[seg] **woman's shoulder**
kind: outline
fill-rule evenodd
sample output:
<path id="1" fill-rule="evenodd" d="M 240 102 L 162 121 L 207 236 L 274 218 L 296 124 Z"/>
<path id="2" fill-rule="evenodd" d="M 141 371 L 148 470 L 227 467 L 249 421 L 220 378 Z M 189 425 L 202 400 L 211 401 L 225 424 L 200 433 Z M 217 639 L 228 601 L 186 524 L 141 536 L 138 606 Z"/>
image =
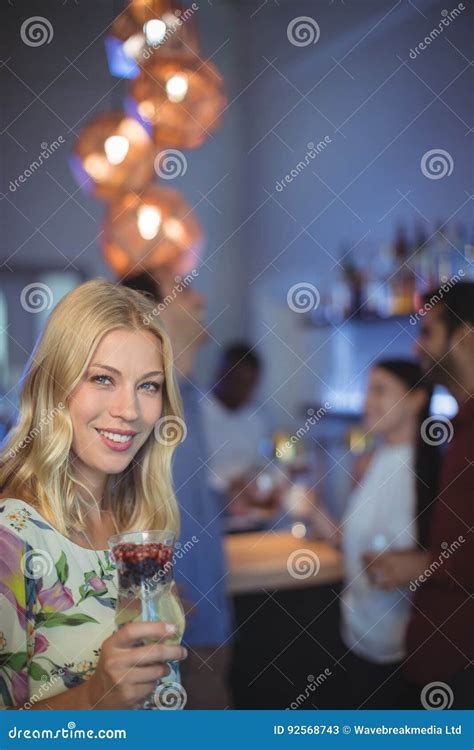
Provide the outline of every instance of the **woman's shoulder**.
<path id="1" fill-rule="evenodd" d="M 360 485 L 360 490 L 363 495 L 369 495 L 387 500 L 392 497 L 411 496 L 414 486 L 413 477 L 414 447 L 407 444 L 399 445 L 381 446 L 376 450 Z"/>
<path id="2" fill-rule="evenodd" d="M 17 535 L 25 538 L 32 535 L 36 536 L 50 531 L 54 531 L 53 527 L 45 521 L 31 503 L 19 498 L 0 496 L 0 528 L 4 528 Z"/>

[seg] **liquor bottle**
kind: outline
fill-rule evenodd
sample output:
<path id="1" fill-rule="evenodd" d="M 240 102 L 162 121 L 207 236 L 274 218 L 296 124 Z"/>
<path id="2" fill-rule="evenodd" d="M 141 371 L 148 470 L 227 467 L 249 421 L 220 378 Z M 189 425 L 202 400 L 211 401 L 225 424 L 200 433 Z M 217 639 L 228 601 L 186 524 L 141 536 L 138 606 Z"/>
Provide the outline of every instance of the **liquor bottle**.
<path id="1" fill-rule="evenodd" d="M 392 315 L 403 315 L 408 314 L 413 310 L 414 288 L 414 277 L 407 263 L 409 256 L 409 245 L 406 230 L 403 226 L 399 226 L 396 232 L 394 244 L 394 256 L 395 268 L 391 279 L 392 299 Z"/>

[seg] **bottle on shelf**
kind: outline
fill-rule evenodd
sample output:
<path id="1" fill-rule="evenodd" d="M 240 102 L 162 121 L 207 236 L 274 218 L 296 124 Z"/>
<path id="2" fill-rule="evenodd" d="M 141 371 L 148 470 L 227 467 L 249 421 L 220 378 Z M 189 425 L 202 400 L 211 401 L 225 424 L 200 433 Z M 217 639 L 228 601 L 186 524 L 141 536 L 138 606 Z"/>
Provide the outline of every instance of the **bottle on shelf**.
<path id="1" fill-rule="evenodd" d="M 338 324 L 342 322 L 351 314 L 353 307 L 353 296 L 348 275 L 346 269 L 338 265 L 336 272 L 336 276 L 331 286 L 329 294 L 329 300 L 327 314 L 327 321 L 331 323 Z"/>
<path id="2" fill-rule="evenodd" d="M 409 243 L 405 227 L 401 225 L 397 228 L 393 248 L 393 255 L 395 266 L 394 271 L 390 280 L 390 285 L 392 293 L 392 304 L 391 315 L 405 315 L 410 313 L 413 309 L 415 289 L 415 279 L 408 263 L 410 254 L 409 247 Z"/>

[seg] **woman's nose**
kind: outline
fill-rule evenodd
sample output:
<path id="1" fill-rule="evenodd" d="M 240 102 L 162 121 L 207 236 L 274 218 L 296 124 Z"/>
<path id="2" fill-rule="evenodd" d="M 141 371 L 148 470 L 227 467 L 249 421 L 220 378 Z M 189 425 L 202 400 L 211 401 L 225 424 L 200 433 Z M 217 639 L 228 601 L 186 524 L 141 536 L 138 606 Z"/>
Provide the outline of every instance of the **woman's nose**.
<path id="1" fill-rule="evenodd" d="M 133 421 L 139 417 L 137 395 L 134 388 L 132 389 L 124 387 L 117 390 L 114 396 L 114 400 L 110 405 L 109 409 L 111 416 L 120 417 L 128 421 Z"/>

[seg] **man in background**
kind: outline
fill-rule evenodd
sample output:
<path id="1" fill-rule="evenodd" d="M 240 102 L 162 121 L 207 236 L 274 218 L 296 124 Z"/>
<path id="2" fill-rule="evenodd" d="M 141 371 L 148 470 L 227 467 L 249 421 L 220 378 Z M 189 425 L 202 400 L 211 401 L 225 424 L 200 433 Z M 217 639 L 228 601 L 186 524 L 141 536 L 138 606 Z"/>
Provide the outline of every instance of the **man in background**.
<path id="1" fill-rule="evenodd" d="M 425 296 L 420 332 L 416 350 L 427 376 L 434 382 L 445 386 L 456 400 L 459 410 L 451 425 L 433 417 L 431 432 L 428 424 L 422 438 L 431 440 L 444 435 L 446 451 L 442 468 L 440 487 L 433 512 L 428 551 L 386 552 L 376 556 L 370 568 L 385 589 L 390 589 L 409 584 L 416 587 L 407 636 L 408 654 L 405 663 L 405 673 L 409 682 L 405 697 L 409 708 L 437 707 L 437 698 L 451 709 L 474 709 L 474 401 L 474 282 L 460 282 L 445 292 L 434 290 Z M 434 683 L 442 683 L 437 695 Z M 434 694 L 430 704 L 430 690 Z"/>
<path id="2" fill-rule="evenodd" d="M 204 424 L 211 455 L 209 463 L 211 485 L 220 495 L 222 504 L 228 515 L 226 522 L 228 529 L 248 528 L 275 523 L 276 515 L 281 512 L 282 490 L 282 472 L 271 468 L 268 456 L 270 440 L 269 429 L 254 400 L 262 371 L 261 361 L 251 345 L 244 341 L 230 344 L 224 348 L 218 363 L 211 392 L 203 403 Z"/>
<path id="3" fill-rule="evenodd" d="M 181 514 L 181 529 L 180 540 L 183 547 L 194 537 L 200 540 L 178 558 L 175 564 L 175 576 L 186 611 L 186 629 L 183 640 L 190 652 L 186 664 L 181 665 L 182 681 L 187 693 L 187 709 L 223 709 L 233 707 L 228 684 L 228 672 L 231 654 L 229 642 L 231 631 L 230 601 L 226 591 L 227 567 L 224 554 L 219 502 L 208 483 L 208 466 L 209 454 L 202 424 L 199 391 L 193 381 L 193 371 L 198 351 L 208 338 L 203 321 L 206 299 L 188 284 L 178 284 L 173 274 L 162 270 L 159 275 L 146 272 L 122 280 L 124 285 L 150 295 L 158 304 L 159 316 L 171 339 L 177 376 L 184 407 L 184 418 L 187 430 L 186 438 L 175 450 L 173 465 L 173 478 L 175 491 Z"/>
<path id="4" fill-rule="evenodd" d="M 227 491 L 234 481 L 243 479 L 258 459 L 262 440 L 267 436 L 264 421 L 257 412 L 252 400 L 260 379 L 261 369 L 260 360 L 249 344 L 241 341 L 227 346 L 223 351 L 218 363 L 211 392 L 203 403 L 203 411 L 204 423 L 211 454 L 210 467 L 211 474 L 210 481 L 217 491 Z"/>

